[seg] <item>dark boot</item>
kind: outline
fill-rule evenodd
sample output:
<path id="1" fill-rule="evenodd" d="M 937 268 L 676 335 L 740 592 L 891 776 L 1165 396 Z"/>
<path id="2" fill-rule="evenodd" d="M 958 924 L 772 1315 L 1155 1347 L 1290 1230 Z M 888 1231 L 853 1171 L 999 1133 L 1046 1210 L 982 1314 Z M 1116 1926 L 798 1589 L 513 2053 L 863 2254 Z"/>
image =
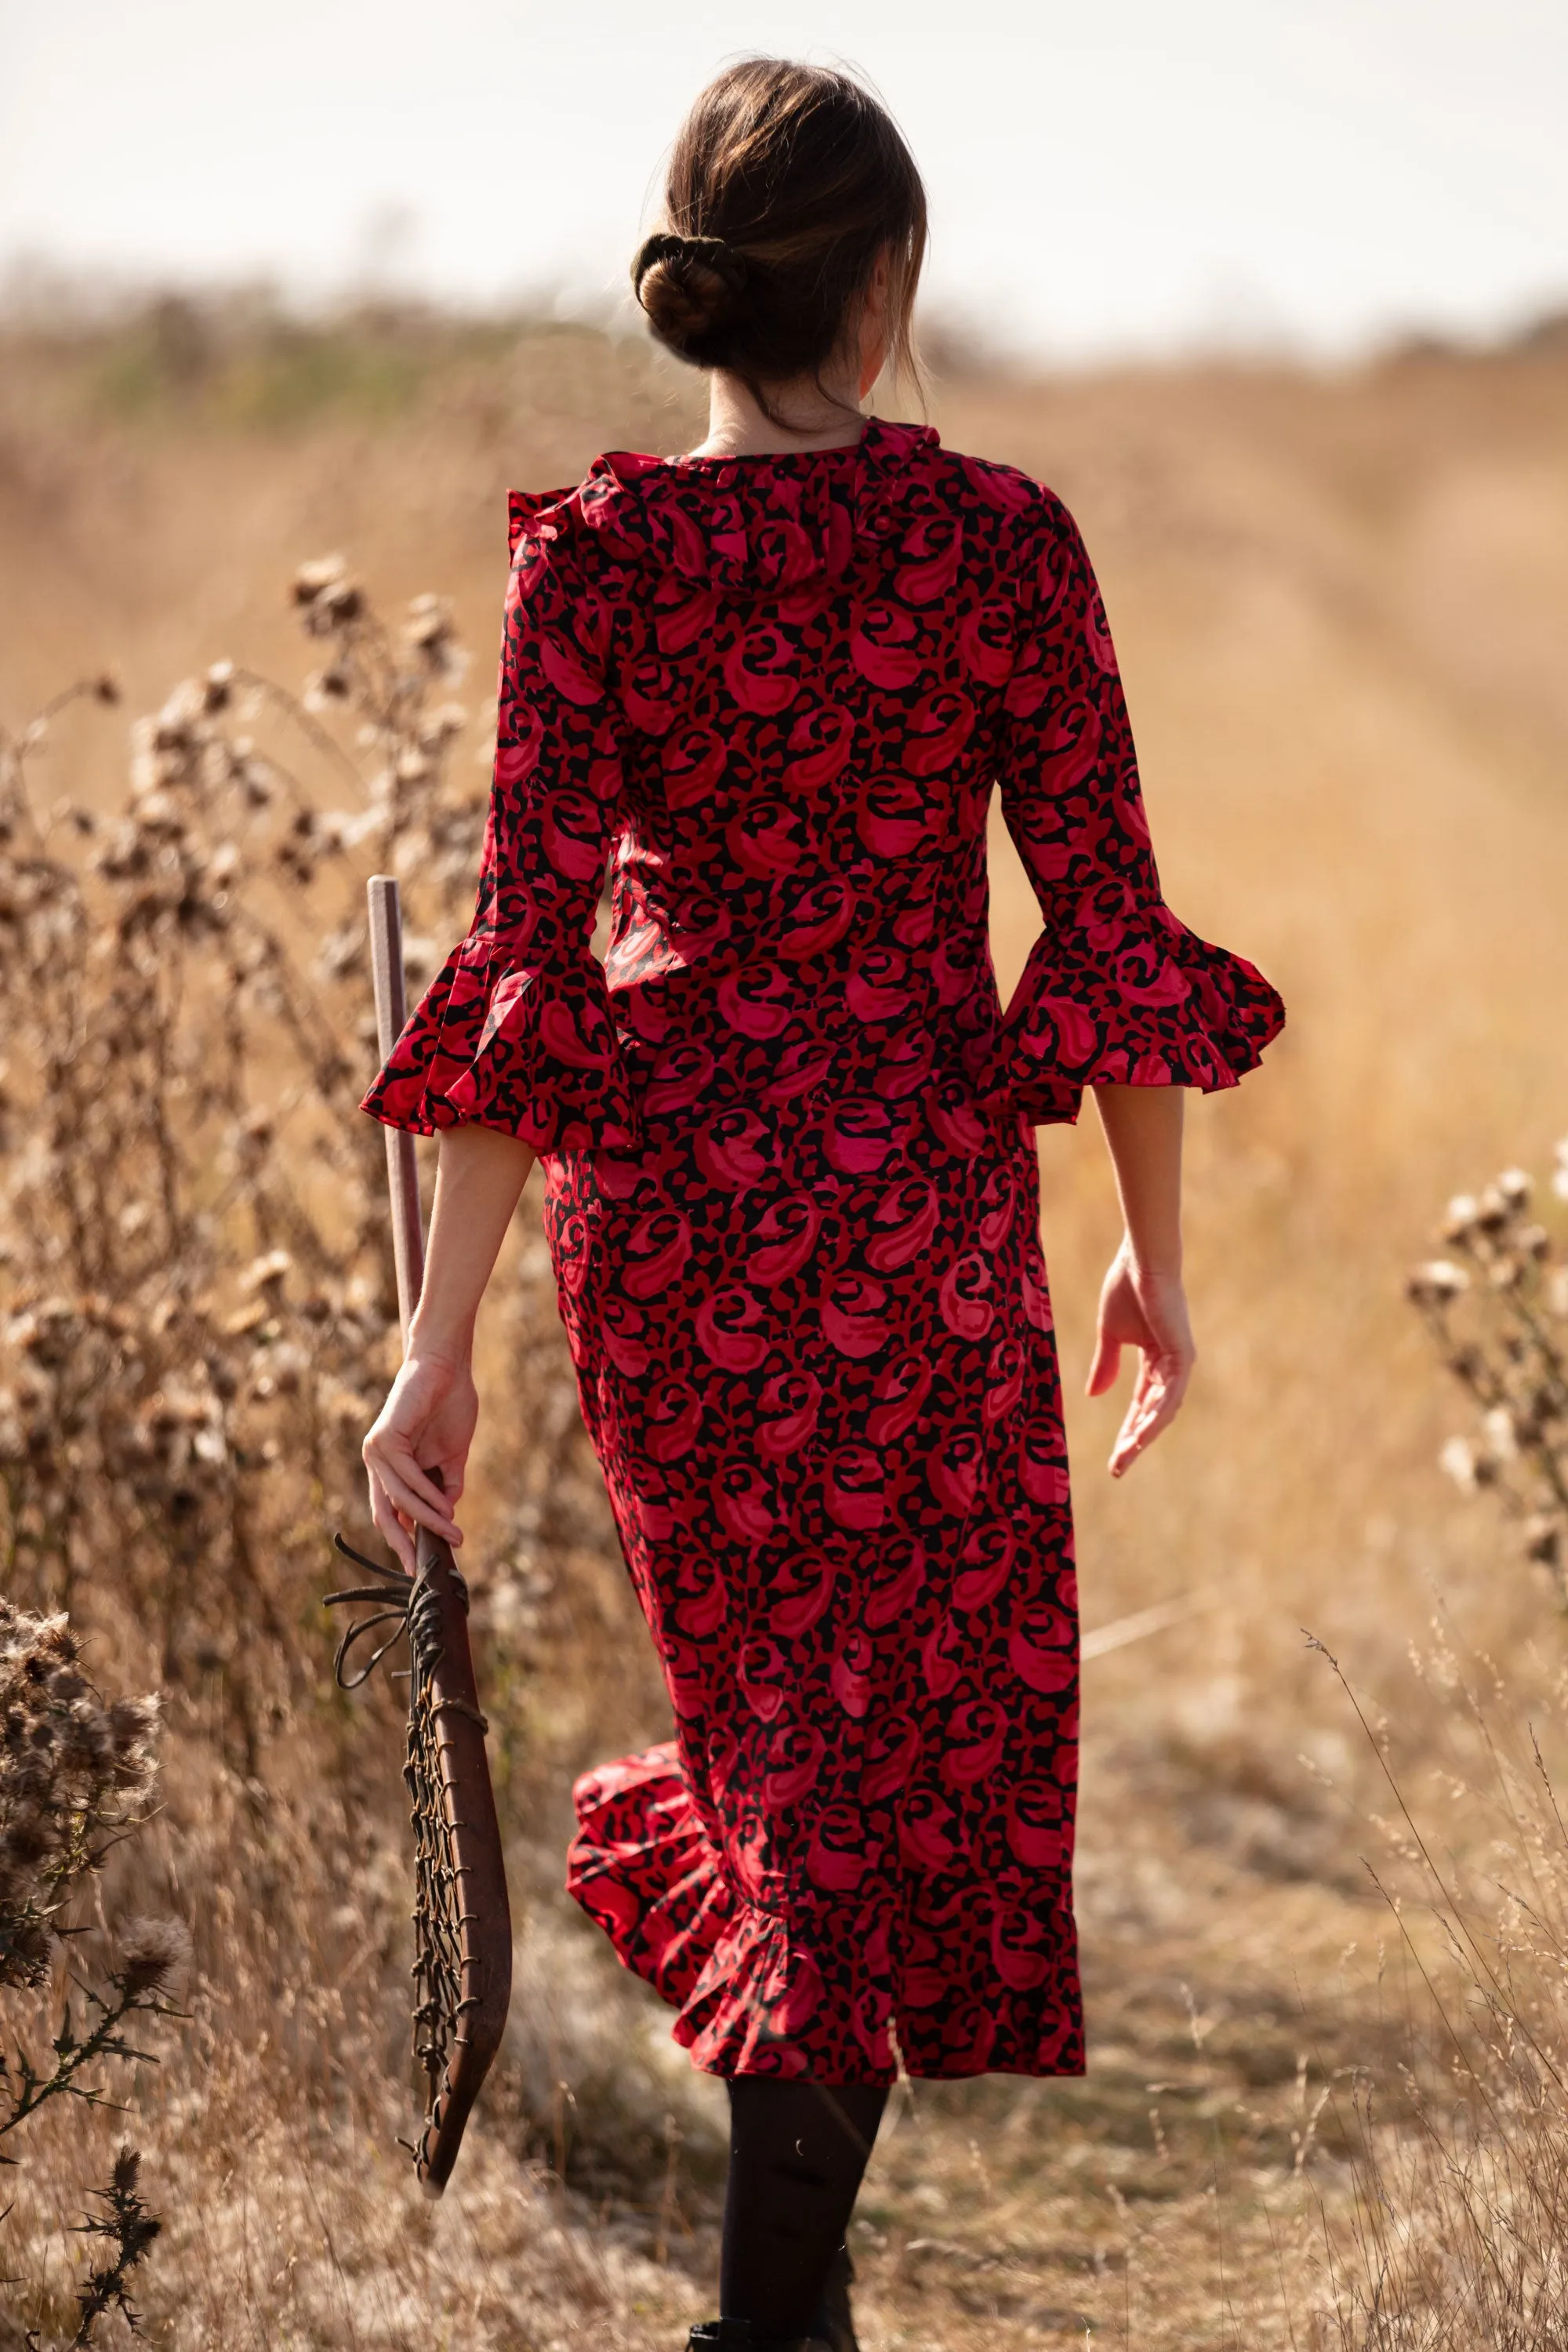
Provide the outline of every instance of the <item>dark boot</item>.
<path id="1" fill-rule="evenodd" d="M 859 2352 L 851 2313 L 850 2293 L 854 2273 L 847 2244 L 836 2253 L 812 2326 L 809 2352 Z"/>
<path id="2" fill-rule="evenodd" d="M 745 2320 L 722 2319 L 699 2324 L 689 2331 L 687 2352 L 813 2352 L 813 2347 L 806 2339 L 765 2338 L 754 2334 L 751 2323 Z"/>

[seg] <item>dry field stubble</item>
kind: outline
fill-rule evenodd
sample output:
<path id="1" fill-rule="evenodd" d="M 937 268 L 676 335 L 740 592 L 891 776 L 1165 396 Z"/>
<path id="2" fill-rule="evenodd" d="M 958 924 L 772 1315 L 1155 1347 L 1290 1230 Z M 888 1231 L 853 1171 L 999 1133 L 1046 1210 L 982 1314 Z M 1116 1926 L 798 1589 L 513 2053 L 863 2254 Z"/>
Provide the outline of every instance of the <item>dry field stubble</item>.
<path id="1" fill-rule="evenodd" d="M 1455 2273 L 1450 2119 L 1488 2151 L 1520 2160 L 1493 2234 L 1553 2209 L 1530 2153 L 1516 2067 L 1489 2105 L 1452 2072 L 1420 1967 L 1442 1972 L 1445 1943 L 1373 1748 L 1304 1625 L 1361 1689 L 1416 1817 L 1430 1825 L 1479 1926 L 1529 1862 L 1543 1916 L 1558 1916 L 1563 1869 L 1519 1726 L 1559 1760 L 1563 1632 L 1487 1503 L 1453 1500 L 1434 1469 L 1462 1408 L 1400 1294 L 1443 1199 L 1509 1159 L 1539 1168 L 1567 1123 L 1559 910 L 1568 883 L 1567 709 L 1557 656 L 1568 601 L 1568 366 L 1545 353 L 1418 361 L 1321 382 L 1287 373 L 1194 372 L 1044 383 L 953 380 L 941 388 L 943 436 L 1051 479 L 1096 550 L 1129 681 L 1165 881 L 1195 928 L 1252 954 L 1285 991 L 1293 1024 L 1268 1066 L 1236 1096 L 1194 1104 L 1190 1276 L 1204 1354 L 1184 1423 L 1123 1486 L 1101 1470 L 1112 1407 L 1071 1406 L 1087 1622 L 1091 1629 L 1164 1601 L 1187 1609 L 1087 1667 L 1082 1895 L 1092 2071 L 1079 2085 L 997 2083 L 901 2093 L 865 2193 L 858 2251 L 872 2346 L 1004 2347 L 1093 2335 L 1160 2352 L 1170 2347 L 1548 2343 L 1561 2309 L 1478 2335 Z M 716 2099 L 660 2050 L 658 2016 L 604 1961 L 553 1895 L 571 1770 L 658 1730 L 660 1699 L 573 1423 L 530 1213 L 486 1342 L 491 1367 L 474 1550 L 523 1917 L 510 2053 L 484 2131 L 441 2208 L 414 2195 L 392 2130 L 407 2120 L 399 2053 L 396 1803 L 376 1792 L 391 1720 L 350 1714 L 325 1693 L 302 1545 L 286 1580 L 300 1663 L 253 1760 L 226 1750 L 220 1692 L 198 1671 L 171 1701 L 166 1809 L 138 1870 L 198 1937 L 192 2023 L 135 2085 L 146 2189 L 166 2223 L 141 2296 L 153 2338 L 178 2345 L 534 2345 L 676 2341 L 712 2259 Z M 68 677 L 112 664 L 133 711 L 222 656 L 296 681 L 305 665 L 282 592 L 300 558 L 341 546 L 386 610 L 427 589 L 452 597 L 482 684 L 505 566 L 500 491 L 573 478 L 596 446 L 680 446 L 691 394 L 641 354 L 583 334 L 514 342 L 386 330 L 279 351 L 165 320 L 79 348 L 12 348 L 0 394 L 0 719 L 16 724 Z M 1114 1235 L 1109 1181 L 1091 1121 L 1042 1140 L 1047 1253 L 1071 1394 Z M 16 2318 L 58 2330 L 77 2251 L 64 2235 L 114 2136 L 41 2122 L 4 2238 L 5 2269 L 45 2284 Z M 73 713 L 39 764 L 36 789 L 107 805 L 123 761 L 119 721 Z M 130 1688 L 160 1673 L 116 1593 L 107 1557 L 76 1606 L 114 1639 Z M 994 930 L 1005 988 L 1034 912 L 999 843 Z M 1398 2259 L 1352 2226 L 1381 2149 Z M 1473 1953 L 1448 2007 L 1488 2069 Z M 1516 1953 L 1520 2006 L 1550 2035 L 1542 1961 Z M 1428 2095 L 1427 2136 L 1400 2105 L 1403 2062 Z M 1486 1777 L 1488 1738 L 1523 1757 L 1522 1779 Z M 1364 1871 L 1369 1856 L 1405 1901 L 1409 1941 Z M 1354 2101 L 1371 2068 L 1382 2087 L 1370 2137 Z M 1372 2321 L 1356 2283 L 1395 2270 Z M 481 787 L 472 737 L 450 771 Z"/>

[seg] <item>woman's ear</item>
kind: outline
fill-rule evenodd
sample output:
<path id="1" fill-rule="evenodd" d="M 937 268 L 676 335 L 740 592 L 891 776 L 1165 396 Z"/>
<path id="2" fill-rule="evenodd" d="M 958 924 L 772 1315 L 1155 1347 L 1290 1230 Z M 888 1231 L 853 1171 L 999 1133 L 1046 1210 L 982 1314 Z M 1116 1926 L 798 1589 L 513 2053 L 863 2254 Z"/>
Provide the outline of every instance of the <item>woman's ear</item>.
<path id="1" fill-rule="evenodd" d="M 885 246 L 877 255 L 861 299 L 858 321 L 859 357 L 858 397 L 865 398 L 881 373 L 888 355 L 888 319 L 890 281 L 889 253 Z"/>

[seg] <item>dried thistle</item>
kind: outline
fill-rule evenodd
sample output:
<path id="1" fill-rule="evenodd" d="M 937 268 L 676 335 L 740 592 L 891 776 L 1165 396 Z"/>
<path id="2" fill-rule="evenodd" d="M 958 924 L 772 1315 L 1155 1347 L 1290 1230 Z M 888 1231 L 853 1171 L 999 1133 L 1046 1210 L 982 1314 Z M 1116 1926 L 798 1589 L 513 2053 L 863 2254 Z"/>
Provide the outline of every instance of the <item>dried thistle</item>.
<path id="1" fill-rule="evenodd" d="M 218 664 L 180 685 L 136 726 L 124 790 L 81 814 L 34 793 L 34 757 L 59 723 L 68 695 L 18 734 L 0 730 L 0 970 L 8 1059 L 0 1087 L 11 1148 L 0 1190 L 0 1538 L 13 1607 L 145 1641 L 184 1737 L 215 1750 L 218 1783 L 239 1807 L 264 1804 L 279 1740 L 300 1741 L 366 1815 L 323 1672 L 318 1615 L 321 1528 L 359 1503 L 362 1435 L 397 1349 L 380 1136 L 356 1108 L 376 1055 L 365 982 L 364 875 L 388 864 L 405 877 L 413 980 L 468 916 L 488 795 L 452 764 L 467 722 L 448 684 L 462 662 L 445 605 L 423 603 L 388 623 L 341 562 L 302 580 L 295 602 L 321 692 L 303 699 L 239 665 Z M 43 2049 L 0 2048 L 0 2148 L 15 2148 L 47 2100 L 108 2097 L 118 2067 L 138 2060 L 133 2018 L 166 2013 L 178 1996 L 187 1942 L 177 1926 L 121 1929 L 107 1978 L 77 1985 Z M 555 1474 L 584 1445 L 542 1253 L 515 1298 L 517 1361 L 539 1407 L 552 1541 L 574 1542 L 580 1515 L 599 1537 L 597 1489 Z M 156 1712 L 130 1697 L 103 1702 L 110 1802 L 133 1810 L 150 1770 Z M 15 1982 L 37 1986 L 58 1958 L 47 1887 L 16 1932 Z M 47 1872 L 59 1807 L 22 1809 L 13 1858 Z M 310 1904 L 310 1889 L 285 1887 L 274 1836 L 235 1865 L 266 1878 L 266 1906 Z M 84 709 L 104 698 L 90 680 L 74 691 Z M 78 1847 L 97 1850 L 84 1806 Z"/>
<path id="2" fill-rule="evenodd" d="M 1487 1488 L 1520 1524 L 1525 1557 L 1548 1570 L 1568 1603 L 1568 1260 L 1545 1225 L 1527 1219 L 1534 1190 L 1527 1171 L 1510 1167 L 1479 1195 L 1460 1195 L 1449 1202 L 1441 1231 L 1455 1255 L 1417 1265 L 1406 1281 L 1406 1294 L 1431 1328 L 1447 1368 L 1468 1392 L 1477 1415 L 1475 1434 L 1451 1437 L 1441 1451 L 1441 1468 L 1467 1491 Z M 1552 1191 L 1568 1198 L 1568 1143 L 1558 1144 Z"/>
<path id="3" fill-rule="evenodd" d="M 78 2294 L 79 2326 L 72 2341 L 73 2348 L 90 2345 L 96 2322 L 112 2309 L 120 2311 L 132 2333 L 139 2333 L 140 2316 L 128 2299 L 131 2275 L 146 2259 L 162 2229 L 162 2222 L 149 2212 L 139 2193 L 140 2154 L 124 2144 L 118 2153 L 109 2187 L 95 2193 L 108 2208 L 104 2215 L 90 2215 L 78 2227 L 82 2234 L 109 2241 L 109 2258 L 91 2271 Z"/>
<path id="4" fill-rule="evenodd" d="M 356 1110 L 374 1050 L 364 1030 L 363 892 L 366 871 L 391 859 L 406 871 L 427 932 L 448 937 L 467 914 L 486 810 L 481 793 L 453 801 L 446 773 L 464 714 L 443 695 L 461 659 L 445 602 L 417 599 L 405 627 L 389 628 L 339 557 L 302 566 L 291 595 L 323 665 L 326 700 L 361 730 L 351 750 L 287 689 L 226 660 L 183 682 L 133 728 L 127 792 L 85 832 L 61 808 L 40 819 L 28 795 L 28 765 L 70 699 L 101 700 L 107 681 L 85 680 L 15 738 L 0 730 L 0 830 L 10 845 L 0 904 L 0 982 L 14 1057 L 3 1110 L 21 1143 L 0 1202 L 0 1529 L 17 1600 L 68 1608 L 110 1555 L 170 1686 L 206 1678 L 223 1657 L 223 1740 L 237 1768 L 255 1778 L 267 1711 L 299 1697 L 317 1668 L 304 1643 L 321 1519 L 344 1508 L 360 1484 L 357 1436 L 342 1402 L 390 1370 L 395 1315 L 376 1136 Z M 302 1516 L 273 1472 L 281 1462 L 319 1498 Z"/>
<path id="5" fill-rule="evenodd" d="M 172 2004 L 181 1996 L 193 1958 L 192 1937 L 184 1922 L 173 1917 L 136 1917 L 126 1922 L 118 1932 L 119 1956 L 113 1979 L 133 2005 Z"/>
<path id="6" fill-rule="evenodd" d="M 0 1601 L 0 1985 L 37 1985 L 48 1972 L 55 1917 L 75 1883 L 98 1866 L 109 1840 L 140 1815 L 154 1778 L 158 1706 L 154 1698 L 106 1701 L 80 1670 L 79 1640 L 63 1613 L 37 1617 Z"/>

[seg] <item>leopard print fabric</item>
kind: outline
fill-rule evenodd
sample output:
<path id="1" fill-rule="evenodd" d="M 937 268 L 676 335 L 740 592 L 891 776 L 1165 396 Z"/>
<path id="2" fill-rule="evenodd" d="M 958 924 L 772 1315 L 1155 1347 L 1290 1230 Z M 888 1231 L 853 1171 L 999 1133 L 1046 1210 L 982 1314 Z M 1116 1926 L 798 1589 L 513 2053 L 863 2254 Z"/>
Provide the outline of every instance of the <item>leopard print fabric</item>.
<path id="1" fill-rule="evenodd" d="M 873 423 L 852 449 L 702 462 L 608 456 L 574 492 L 515 499 L 495 784 L 477 913 L 365 1100 L 376 1118 L 424 1132 L 471 1119 L 514 1133 L 544 1157 L 546 1227 L 584 1414 L 672 1701 L 674 1738 L 583 1778 L 568 1883 L 623 1958 L 676 2006 L 675 2033 L 709 2071 L 888 2083 L 901 2062 L 916 2076 L 1079 2072 L 1084 2046 L 1070 1891 L 1078 1684 L 1072 1523 L 1030 1123 L 1075 1118 L 1085 1084 L 1234 1086 L 1280 1026 L 1280 1001 L 1251 965 L 1185 931 L 1162 901 L 1111 641 L 1082 541 L 1059 501 L 1017 472 L 943 451 L 931 431 Z M 1039 898 L 1044 929 L 1005 1017 L 986 945 L 985 817 L 993 784 Z M 589 945 L 604 875 L 614 862 L 611 940 L 603 967 Z"/>

